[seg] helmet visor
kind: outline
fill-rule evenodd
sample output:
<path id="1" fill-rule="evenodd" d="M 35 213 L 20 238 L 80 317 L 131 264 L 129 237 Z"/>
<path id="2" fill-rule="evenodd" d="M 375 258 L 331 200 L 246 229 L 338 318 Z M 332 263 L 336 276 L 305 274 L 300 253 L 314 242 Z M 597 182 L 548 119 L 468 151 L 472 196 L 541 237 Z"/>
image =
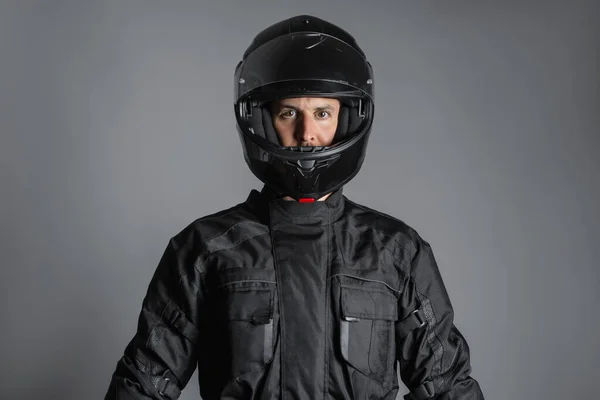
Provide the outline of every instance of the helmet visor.
<path id="1" fill-rule="evenodd" d="M 303 94 L 308 95 L 317 88 L 303 88 L 307 82 L 320 81 L 319 90 L 341 95 L 345 92 L 372 96 L 372 69 L 362 54 L 344 42 L 322 33 L 301 32 L 278 37 L 261 46 L 251 53 L 236 69 L 235 96 L 236 101 L 251 92 L 259 98 L 261 90 L 269 92 L 269 97 L 273 98 Z M 274 88 L 282 89 L 274 92 Z"/>

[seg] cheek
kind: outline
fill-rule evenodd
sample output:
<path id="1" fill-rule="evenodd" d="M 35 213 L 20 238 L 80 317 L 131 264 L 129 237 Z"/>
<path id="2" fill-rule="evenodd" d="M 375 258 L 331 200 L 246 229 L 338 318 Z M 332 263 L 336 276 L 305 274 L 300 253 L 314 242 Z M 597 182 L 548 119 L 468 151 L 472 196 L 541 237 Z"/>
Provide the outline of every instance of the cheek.
<path id="1" fill-rule="evenodd" d="M 322 131 L 323 135 L 323 139 L 329 146 L 332 142 L 334 137 L 337 130 L 337 120 L 333 121 L 331 121 Z"/>
<path id="2" fill-rule="evenodd" d="M 273 123 L 273 125 L 283 145 L 290 143 L 290 140 L 293 139 L 293 126 L 285 121 L 278 120 Z"/>

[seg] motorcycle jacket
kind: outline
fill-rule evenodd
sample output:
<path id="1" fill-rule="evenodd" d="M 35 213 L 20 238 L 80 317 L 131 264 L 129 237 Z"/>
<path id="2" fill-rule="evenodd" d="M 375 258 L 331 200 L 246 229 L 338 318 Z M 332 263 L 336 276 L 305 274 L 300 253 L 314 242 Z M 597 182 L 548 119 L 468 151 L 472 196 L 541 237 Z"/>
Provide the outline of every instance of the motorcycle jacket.
<path id="1" fill-rule="evenodd" d="M 105 399 L 126 400 L 151 399 L 176 400 L 197 367 L 201 397 L 205 400 L 272 399 L 298 400 L 337 399 L 395 399 L 399 390 L 397 373 L 411 392 L 403 397 L 407 400 L 484 400 L 478 382 L 472 378 L 468 344 L 453 323 L 453 309 L 429 244 L 413 229 L 400 220 L 352 202 L 338 190 L 325 201 L 305 203 L 280 199 L 266 186 L 261 192 L 253 190 L 246 201 L 224 211 L 196 220 L 171 239 L 150 282 L 139 317 L 136 333 L 118 362 Z"/>

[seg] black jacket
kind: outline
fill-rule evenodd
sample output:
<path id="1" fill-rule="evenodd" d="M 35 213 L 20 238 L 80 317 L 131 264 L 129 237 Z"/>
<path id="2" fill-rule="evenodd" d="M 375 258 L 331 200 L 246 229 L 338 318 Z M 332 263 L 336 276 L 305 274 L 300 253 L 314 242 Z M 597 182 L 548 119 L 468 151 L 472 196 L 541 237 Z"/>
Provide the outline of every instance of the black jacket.
<path id="1" fill-rule="evenodd" d="M 325 202 L 303 203 L 278 199 L 267 189 L 260 192 L 253 190 L 245 202 L 227 210 L 197 220 L 171 239 L 152 279 L 143 303 L 136 334 L 127 347 L 113 374 L 106 399 L 177 399 L 197 366 L 202 400 L 225 399 L 395 399 L 398 391 L 397 367 L 410 392 L 405 399 L 483 400 L 478 383 L 470 375 L 469 349 L 465 340 L 453 324 L 453 310 L 429 244 L 403 222 L 350 201 L 338 190 Z"/>

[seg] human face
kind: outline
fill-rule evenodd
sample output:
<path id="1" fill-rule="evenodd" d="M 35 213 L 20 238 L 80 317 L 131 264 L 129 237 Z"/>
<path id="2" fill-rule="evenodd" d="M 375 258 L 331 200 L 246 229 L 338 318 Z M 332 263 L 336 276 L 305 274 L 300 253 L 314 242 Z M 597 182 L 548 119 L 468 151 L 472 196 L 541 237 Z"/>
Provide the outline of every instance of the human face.
<path id="1" fill-rule="evenodd" d="M 337 127 L 340 104 L 339 100 L 329 98 L 303 97 L 283 99 L 273 102 L 271 106 L 271 115 L 274 127 L 280 139 L 281 144 L 286 147 L 305 146 L 328 146 L 332 143 Z"/>

